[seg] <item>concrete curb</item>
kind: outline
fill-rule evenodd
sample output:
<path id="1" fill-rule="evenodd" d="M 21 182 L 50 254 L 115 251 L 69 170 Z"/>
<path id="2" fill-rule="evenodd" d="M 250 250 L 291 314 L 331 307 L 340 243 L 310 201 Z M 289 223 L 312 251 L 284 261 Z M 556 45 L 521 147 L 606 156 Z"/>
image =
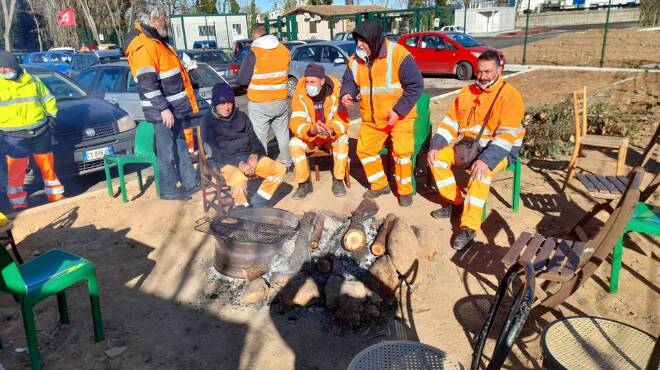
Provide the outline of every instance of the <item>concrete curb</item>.
<path id="1" fill-rule="evenodd" d="M 582 66 L 564 66 L 542 65 L 528 65 L 508 64 L 505 68 L 506 71 L 522 71 L 530 69 L 537 70 L 548 70 L 571 71 L 598 72 L 613 72 L 636 73 L 645 72 L 658 73 L 660 70 L 649 69 L 631 68 L 592 67 Z"/>

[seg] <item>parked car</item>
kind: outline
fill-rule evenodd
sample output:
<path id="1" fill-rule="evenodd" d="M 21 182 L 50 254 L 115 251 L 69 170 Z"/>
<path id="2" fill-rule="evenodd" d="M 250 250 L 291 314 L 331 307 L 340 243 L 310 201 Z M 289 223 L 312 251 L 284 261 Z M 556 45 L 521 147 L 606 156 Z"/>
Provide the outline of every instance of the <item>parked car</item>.
<path id="1" fill-rule="evenodd" d="M 56 125 L 52 138 L 52 146 L 55 158 L 55 165 L 57 174 L 60 179 L 67 178 L 103 170 L 103 157 L 107 154 L 123 154 L 132 152 L 135 133 L 135 121 L 126 111 L 101 99 L 91 96 L 78 84 L 64 75 L 41 66 L 31 65 L 22 66 L 32 75 L 40 78 L 57 101 L 58 109 L 56 120 Z M 33 173 L 40 173 L 35 168 L 32 160 L 27 182 L 34 181 Z"/>
<path id="2" fill-rule="evenodd" d="M 98 51 L 77 53 L 72 56 L 68 74 L 68 76 L 74 78 L 83 70 L 94 65 L 98 64 L 111 63 L 126 59 L 119 50 L 108 50 L 106 51 Z"/>
<path id="3" fill-rule="evenodd" d="M 384 34 L 387 39 L 392 42 L 398 42 L 398 41 L 401 36 L 401 35 L 393 33 L 386 33 Z"/>
<path id="4" fill-rule="evenodd" d="M 23 63 L 23 61 L 28 53 L 29 52 L 12 52 L 12 53 L 16 59 L 19 63 Z"/>
<path id="5" fill-rule="evenodd" d="M 294 47 L 302 45 L 307 44 L 306 42 L 298 40 L 294 41 L 282 41 L 281 43 L 291 51 Z"/>
<path id="6" fill-rule="evenodd" d="M 356 43 L 352 41 L 327 41 L 297 46 L 293 51 L 288 72 L 288 84 L 289 96 L 293 96 L 298 81 L 303 75 L 308 64 L 313 62 L 323 66 L 327 74 L 341 80 L 346 69 L 349 57 L 355 53 Z"/>
<path id="7" fill-rule="evenodd" d="M 67 53 L 72 55 L 73 54 L 77 51 L 74 48 L 70 47 L 52 47 L 54 48 L 50 48 L 49 51 L 58 51 Z"/>
<path id="8" fill-rule="evenodd" d="M 198 40 L 193 43 L 193 49 L 216 49 L 218 48 L 217 44 L 215 40 Z"/>
<path id="9" fill-rule="evenodd" d="M 66 74 L 69 68 L 69 64 L 71 60 L 71 54 L 61 51 L 49 51 L 47 52 L 34 52 L 26 55 L 23 61 L 24 64 L 37 64 L 45 68 Z"/>
<path id="10" fill-rule="evenodd" d="M 232 88 L 237 88 L 236 80 L 237 76 L 229 67 L 232 63 L 232 61 L 222 50 L 216 49 L 193 49 L 189 50 L 178 50 L 177 53 L 180 58 L 184 58 L 185 53 L 189 58 L 197 63 L 203 63 L 208 65 L 221 75 Z"/>
<path id="11" fill-rule="evenodd" d="M 127 62 L 115 62 L 117 63 L 99 64 L 82 71 L 75 79 L 93 96 L 101 98 L 116 105 L 127 112 L 137 121 L 143 120 L 144 116 L 135 80 L 132 76 Z M 196 127 L 201 119 L 211 107 L 212 88 L 216 83 L 227 82 L 214 69 L 207 65 L 200 63 L 197 67 L 189 72 L 200 110 L 192 116 L 191 123 Z"/>
<path id="12" fill-rule="evenodd" d="M 332 39 L 334 41 L 353 41 L 353 36 L 352 32 L 338 32 L 340 33 L 335 33 Z"/>
<path id="13" fill-rule="evenodd" d="M 477 67 L 477 57 L 486 50 L 497 50 L 464 33 L 452 32 L 420 32 L 402 36 L 399 41 L 414 57 L 422 73 L 437 74 L 452 74 L 462 80 L 467 80 L 472 78 Z M 500 58 L 504 60 L 503 54 L 498 51 Z"/>
<path id="14" fill-rule="evenodd" d="M 461 26 L 457 26 L 450 25 L 446 26 L 443 26 L 440 30 L 440 31 L 445 32 L 457 32 L 464 33 L 464 28 Z"/>
<path id="15" fill-rule="evenodd" d="M 242 39 L 238 40 L 235 40 L 233 46 L 232 57 L 236 57 L 241 50 L 245 47 L 250 45 L 253 41 L 250 39 Z"/>

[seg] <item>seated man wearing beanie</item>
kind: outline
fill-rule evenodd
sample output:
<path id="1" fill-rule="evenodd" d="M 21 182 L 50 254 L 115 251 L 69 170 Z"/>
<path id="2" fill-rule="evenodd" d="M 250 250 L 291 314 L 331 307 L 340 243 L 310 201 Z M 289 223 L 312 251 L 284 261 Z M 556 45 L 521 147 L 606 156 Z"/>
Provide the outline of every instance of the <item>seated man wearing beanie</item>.
<path id="1" fill-rule="evenodd" d="M 289 127 L 295 137 L 290 140 L 289 147 L 296 174 L 296 180 L 299 185 L 292 198 L 301 199 L 313 191 L 306 152 L 314 150 L 319 147 L 332 148 L 334 165 L 332 190 L 335 196 L 342 197 L 347 193 L 343 181 L 345 174 L 349 146 L 347 132 L 349 121 L 348 113 L 340 103 L 339 95 L 340 85 L 338 80 L 330 76 L 326 76 L 324 68 L 318 64 L 310 63 L 305 70 L 304 76 L 298 83 L 291 102 L 292 111 Z"/>
<path id="2" fill-rule="evenodd" d="M 242 112 L 234 105 L 235 99 L 233 90 L 226 83 L 217 83 L 212 90 L 212 108 L 201 121 L 201 133 L 207 153 L 211 158 L 210 163 L 217 168 L 231 190 L 235 206 L 250 207 L 250 202 L 253 207 L 262 207 L 266 206 L 282 181 L 286 171 L 285 166 L 265 156 L 265 150 L 255 133 L 251 122 L 246 114 Z M 247 192 L 248 178 L 255 176 L 265 179 L 256 193 L 248 203 Z"/>

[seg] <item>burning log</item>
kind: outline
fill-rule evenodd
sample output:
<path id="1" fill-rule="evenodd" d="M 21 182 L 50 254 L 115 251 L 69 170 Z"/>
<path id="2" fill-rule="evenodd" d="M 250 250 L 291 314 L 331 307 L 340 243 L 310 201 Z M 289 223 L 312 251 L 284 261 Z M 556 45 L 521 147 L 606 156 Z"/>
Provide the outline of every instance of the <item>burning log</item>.
<path id="1" fill-rule="evenodd" d="M 345 250 L 353 253 L 358 252 L 366 246 L 366 235 L 364 227 L 365 222 L 376 215 L 378 211 L 378 205 L 371 199 L 365 197 L 352 214 L 349 227 L 343 238 L 343 246 Z"/>
<path id="2" fill-rule="evenodd" d="M 322 214 L 317 214 L 313 226 L 313 230 L 310 236 L 309 243 L 309 249 L 317 249 L 319 246 L 319 242 L 323 233 L 325 218 Z"/>
<path id="3" fill-rule="evenodd" d="M 299 226 L 299 233 L 296 239 L 294 249 L 289 261 L 288 270 L 295 273 L 301 270 L 306 264 L 308 268 L 311 261 L 311 256 L 308 248 L 309 242 L 317 216 L 317 214 L 313 212 L 306 212 L 300 221 Z"/>
<path id="4" fill-rule="evenodd" d="M 392 213 L 388 214 L 379 231 L 375 239 L 370 248 L 371 253 L 376 256 L 381 256 L 386 253 L 387 249 L 387 240 L 391 230 L 393 224 L 396 219 L 396 215 Z"/>

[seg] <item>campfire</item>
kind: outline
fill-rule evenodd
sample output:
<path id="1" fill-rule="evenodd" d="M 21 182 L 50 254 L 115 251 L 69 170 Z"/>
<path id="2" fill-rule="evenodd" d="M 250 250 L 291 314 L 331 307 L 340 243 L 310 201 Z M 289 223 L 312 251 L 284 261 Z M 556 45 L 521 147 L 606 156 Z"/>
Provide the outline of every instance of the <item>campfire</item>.
<path id="1" fill-rule="evenodd" d="M 358 329 L 383 317 L 395 304 L 395 292 L 402 283 L 412 285 L 415 279 L 417 264 L 418 241 L 414 229 L 391 213 L 383 220 L 377 220 L 378 205 L 372 200 L 365 198 L 348 218 L 322 211 L 304 213 L 300 219 L 285 210 L 266 208 L 237 209 L 226 215 L 207 220 L 195 229 L 213 235 L 216 240 L 213 276 L 208 294 L 214 298 L 225 297 L 228 304 L 251 305 L 280 304 L 288 308 L 316 306 L 332 312 L 334 323 L 341 328 Z"/>

